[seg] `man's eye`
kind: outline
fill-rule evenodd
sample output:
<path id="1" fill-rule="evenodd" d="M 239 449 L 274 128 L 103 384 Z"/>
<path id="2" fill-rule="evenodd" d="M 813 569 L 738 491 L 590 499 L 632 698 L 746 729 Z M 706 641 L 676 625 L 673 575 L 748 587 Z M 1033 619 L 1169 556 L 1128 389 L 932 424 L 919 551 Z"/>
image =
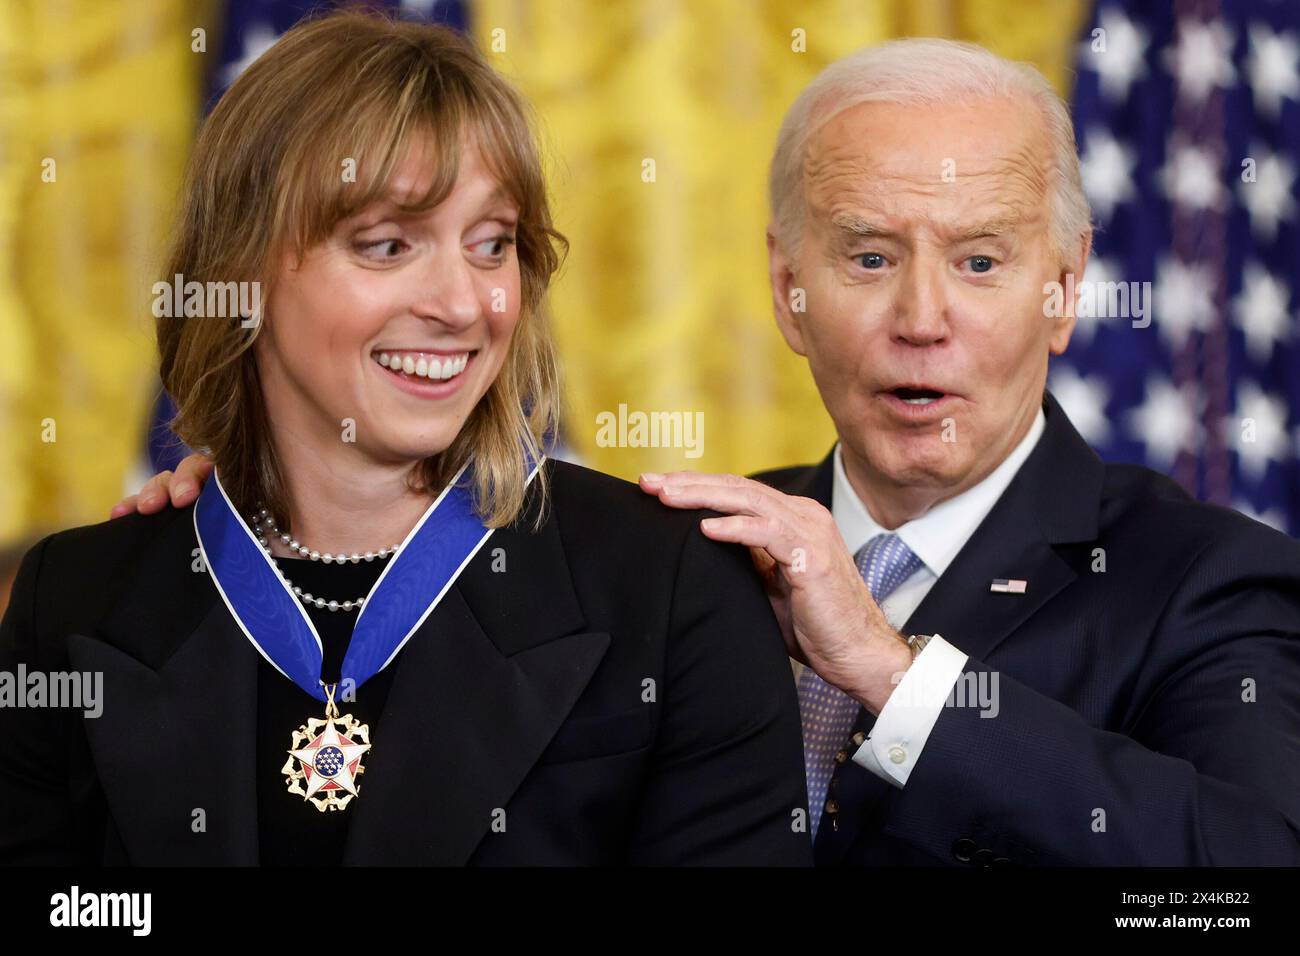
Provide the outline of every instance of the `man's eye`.
<path id="1" fill-rule="evenodd" d="M 884 267 L 886 261 L 883 255 L 878 253 L 866 253 L 857 257 L 858 262 L 864 268 L 870 270 L 876 270 Z"/>
<path id="2" fill-rule="evenodd" d="M 989 256 L 977 255 L 968 258 L 971 270 L 976 273 L 985 273 L 991 270 L 993 266 L 993 261 Z"/>

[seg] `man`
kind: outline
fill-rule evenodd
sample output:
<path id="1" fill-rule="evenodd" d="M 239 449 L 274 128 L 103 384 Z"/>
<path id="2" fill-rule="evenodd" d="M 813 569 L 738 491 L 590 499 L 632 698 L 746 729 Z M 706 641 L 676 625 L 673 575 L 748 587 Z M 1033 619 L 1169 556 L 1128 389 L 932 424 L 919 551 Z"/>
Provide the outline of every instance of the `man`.
<path id="1" fill-rule="evenodd" d="M 1294 864 L 1300 862 L 1300 552 L 1296 542 L 1232 512 L 1195 503 L 1175 484 L 1143 468 L 1102 464 L 1045 390 L 1048 357 L 1067 348 L 1073 311 L 1045 308 L 1053 289 L 1085 271 L 1091 235 L 1068 112 L 1041 75 L 974 47 L 938 40 L 903 40 L 864 51 L 830 66 L 800 95 L 783 126 L 772 168 L 770 271 L 777 321 L 789 345 L 807 359 L 840 441 L 820 465 L 742 477 L 684 473 L 642 476 L 641 486 L 669 506 L 722 511 L 702 524 L 707 536 L 749 545 L 797 662 L 815 852 L 821 864 Z"/>
<path id="2" fill-rule="evenodd" d="M 772 172 L 771 278 L 778 323 L 792 349 L 806 357 L 841 441 L 819 467 L 768 472 L 757 482 L 723 476 L 671 475 L 641 482 L 669 505 L 726 511 L 705 534 L 749 545 L 766 571 L 792 653 L 817 673 L 799 678 L 812 813 L 822 810 L 815 846 L 820 863 L 1260 864 L 1300 862 L 1300 550 L 1292 540 L 1233 513 L 1194 503 L 1172 483 L 1142 468 L 1102 465 L 1045 390 L 1048 356 L 1066 349 L 1073 313 L 1044 316 L 1048 290 L 1084 272 L 1091 240 L 1068 114 L 1042 78 L 973 47 L 918 39 L 888 44 L 828 67 L 794 106 L 783 129 Z M 914 661 L 900 635 L 933 635 Z M 895 583 L 880 612 L 870 592 Z"/>

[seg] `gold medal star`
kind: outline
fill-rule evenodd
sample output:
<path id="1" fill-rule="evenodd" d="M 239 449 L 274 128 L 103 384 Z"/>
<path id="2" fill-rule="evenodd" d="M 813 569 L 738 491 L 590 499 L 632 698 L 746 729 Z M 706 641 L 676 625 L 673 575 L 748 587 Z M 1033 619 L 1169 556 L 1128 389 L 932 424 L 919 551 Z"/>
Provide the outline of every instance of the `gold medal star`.
<path id="1" fill-rule="evenodd" d="M 352 795 L 357 795 L 356 777 L 359 772 L 360 757 L 370 749 L 370 744 L 358 744 L 339 734 L 331 721 L 322 732 L 305 747 L 288 752 L 299 761 L 307 783 L 305 797 L 309 799 L 319 791 L 343 790 Z"/>

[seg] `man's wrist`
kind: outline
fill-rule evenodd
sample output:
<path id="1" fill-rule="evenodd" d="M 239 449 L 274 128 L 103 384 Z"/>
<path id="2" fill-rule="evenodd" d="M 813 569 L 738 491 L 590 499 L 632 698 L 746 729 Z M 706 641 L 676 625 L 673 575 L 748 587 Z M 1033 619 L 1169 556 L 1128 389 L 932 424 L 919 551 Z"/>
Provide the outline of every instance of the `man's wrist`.
<path id="1" fill-rule="evenodd" d="M 865 669 L 863 682 L 848 692 L 874 715 L 878 715 L 904 674 L 911 665 L 915 655 L 904 637 L 891 629 L 879 637 L 881 650 L 872 659 Z"/>

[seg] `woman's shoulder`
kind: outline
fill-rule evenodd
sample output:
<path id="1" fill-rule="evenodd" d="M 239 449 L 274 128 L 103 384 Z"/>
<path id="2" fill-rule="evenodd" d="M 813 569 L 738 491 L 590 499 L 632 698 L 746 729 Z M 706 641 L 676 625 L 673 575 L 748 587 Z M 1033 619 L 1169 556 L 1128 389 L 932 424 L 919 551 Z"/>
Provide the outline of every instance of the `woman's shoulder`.
<path id="1" fill-rule="evenodd" d="M 133 513 L 96 523 L 78 526 L 52 533 L 35 546 L 43 550 L 42 563 L 46 566 L 63 566 L 68 564 L 85 563 L 102 569 L 124 563 L 136 564 L 150 552 L 160 547 L 177 546 L 193 541 L 193 505 L 180 508 L 169 507 L 156 514 Z"/>
<path id="2" fill-rule="evenodd" d="M 696 526 L 704 512 L 668 508 L 633 482 L 568 461 L 547 459 L 550 504 L 562 526 L 568 528 L 577 525 L 603 531 L 606 535 L 621 531 L 660 540 L 679 539 L 689 529 Z"/>
<path id="3" fill-rule="evenodd" d="M 183 581 L 189 577 L 196 543 L 193 528 L 193 506 L 167 509 L 151 516 L 134 513 L 105 521 L 57 531 L 39 540 L 24 556 L 13 591 L 16 599 L 21 591 L 46 614 L 67 620 L 96 615 L 144 580 L 153 587 L 168 590 L 168 580 Z"/>
<path id="4" fill-rule="evenodd" d="M 697 583 L 723 581 L 741 585 L 753 576 L 748 551 L 743 547 L 711 540 L 700 531 L 700 520 L 713 512 L 668 507 L 634 483 L 569 462 L 549 462 L 549 524 L 558 531 L 570 570 L 576 575 L 604 582 L 621 593 L 631 588 L 650 594 L 660 585 L 671 589 L 674 581 L 685 578 Z"/>

